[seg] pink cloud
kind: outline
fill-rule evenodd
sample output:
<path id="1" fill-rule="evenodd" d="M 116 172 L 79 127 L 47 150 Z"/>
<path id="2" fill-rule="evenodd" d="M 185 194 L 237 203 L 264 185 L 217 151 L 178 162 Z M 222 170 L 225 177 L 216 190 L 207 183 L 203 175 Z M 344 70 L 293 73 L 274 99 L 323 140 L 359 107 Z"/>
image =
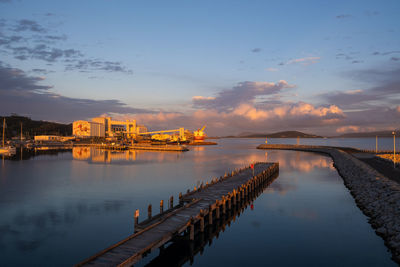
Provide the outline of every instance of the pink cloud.
<path id="1" fill-rule="evenodd" d="M 374 127 L 366 127 L 351 125 L 346 125 L 348 126 L 343 126 L 336 129 L 336 132 L 339 133 L 344 133 L 361 132 L 368 132 L 378 130 Z"/>
<path id="2" fill-rule="evenodd" d="M 303 57 L 305 58 L 300 58 L 291 60 L 286 63 L 289 64 L 295 64 L 300 63 L 304 65 L 309 65 L 314 64 L 319 62 L 320 58 L 321 57 Z"/>

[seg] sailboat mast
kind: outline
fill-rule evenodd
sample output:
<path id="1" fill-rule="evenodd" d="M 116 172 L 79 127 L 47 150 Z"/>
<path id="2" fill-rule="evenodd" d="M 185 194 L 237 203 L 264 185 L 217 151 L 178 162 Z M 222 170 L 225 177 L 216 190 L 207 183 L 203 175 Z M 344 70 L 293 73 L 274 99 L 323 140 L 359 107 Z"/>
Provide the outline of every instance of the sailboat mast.
<path id="1" fill-rule="evenodd" d="M 2 146 L 4 147 L 5 133 L 5 117 L 3 120 L 3 133 Z"/>

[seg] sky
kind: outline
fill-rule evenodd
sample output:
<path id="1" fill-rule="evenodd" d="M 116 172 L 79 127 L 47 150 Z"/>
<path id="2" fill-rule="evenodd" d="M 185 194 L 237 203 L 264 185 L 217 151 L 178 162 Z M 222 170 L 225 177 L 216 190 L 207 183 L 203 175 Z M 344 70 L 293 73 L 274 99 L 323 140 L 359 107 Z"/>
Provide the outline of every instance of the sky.
<path id="1" fill-rule="evenodd" d="M 234 135 L 244 132 L 267 133 L 290 130 L 331 136 L 345 133 L 400 129 L 400 1 L 233 1 L 118 1 L 102 0 L 58 1 L 0 0 L 0 115 L 20 114 L 34 119 L 67 123 L 107 115 L 120 120 L 133 119 L 153 130 L 183 128 L 194 130 L 205 125 L 207 135 Z"/>

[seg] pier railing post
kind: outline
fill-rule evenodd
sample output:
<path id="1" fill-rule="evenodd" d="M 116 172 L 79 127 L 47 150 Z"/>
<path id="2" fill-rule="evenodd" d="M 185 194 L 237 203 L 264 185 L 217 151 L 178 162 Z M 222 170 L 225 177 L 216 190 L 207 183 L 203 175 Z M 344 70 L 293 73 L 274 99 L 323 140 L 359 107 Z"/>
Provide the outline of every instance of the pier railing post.
<path id="1" fill-rule="evenodd" d="M 163 205 L 163 200 L 161 200 L 160 203 L 160 214 L 163 213 L 164 203 Z"/>

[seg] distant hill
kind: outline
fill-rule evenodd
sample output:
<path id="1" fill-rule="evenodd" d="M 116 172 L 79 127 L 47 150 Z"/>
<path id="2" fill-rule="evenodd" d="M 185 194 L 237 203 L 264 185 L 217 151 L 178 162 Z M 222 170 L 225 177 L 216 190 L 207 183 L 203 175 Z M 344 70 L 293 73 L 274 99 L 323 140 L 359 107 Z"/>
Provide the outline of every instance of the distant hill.
<path id="1" fill-rule="evenodd" d="M 305 138 L 322 138 L 321 136 L 310 134 L 303 133 L 298 131 L 282 131 L 284 132 L 270 133 L 254 133 L 246 132 L 242 133 L 235 137 L 244 138 L 266 138 L 264 137 L 271 138 L 298 138 L 296 137 Z"/>
<path id="2" fill-rule="evenodd" d="M 341 138 L 365 138 L 378 136 L 379 137 L 393 137 L 392 132 L 393 131 L 378 131 L 374 132 L 366 132 L 352 133 L 348 133 L 337 136 L 334 137 Z M 400 135 L 400 131 L 398 130 L 396 130 L 396 135 Z"/>
<path id="3" fill-rule="evenodd" d="M 0 117 L 0 135 L 2 139 L 2 133 L 3 121 L 4 117 L 6 119 L 5 138 L 9 139 L 16 136 L 20 136 L 21 128 L 21 122 L 22 124 L 22 131 L 24 136 L 32 139 L 36 135 L 57 135 L 68 136 L 72 135 L 72 124 L 64 124 L 45 121 L 35 121 L 30 118 L 17 115 L 10 115 L 12 116 Z"/>

